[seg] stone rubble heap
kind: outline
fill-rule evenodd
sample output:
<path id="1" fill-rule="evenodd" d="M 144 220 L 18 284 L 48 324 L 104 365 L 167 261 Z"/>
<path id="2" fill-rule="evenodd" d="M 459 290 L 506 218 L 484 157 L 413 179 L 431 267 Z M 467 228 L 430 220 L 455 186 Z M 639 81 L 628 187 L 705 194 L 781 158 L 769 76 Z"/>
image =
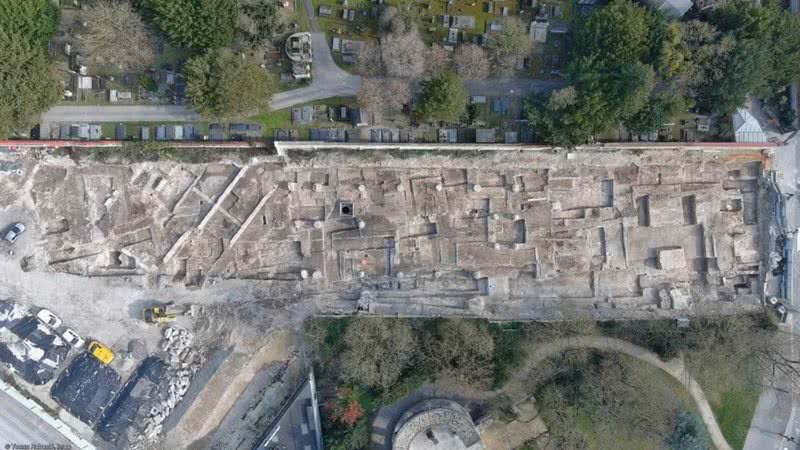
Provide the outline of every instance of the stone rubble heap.
<path id="1" fill-rule="evenodd" d="M 205 362 L 205 358 L 193 345 L 194 335 L 184 328 L 174 326 L 164 329 L 164 337 L 159 348 L 166 354 L 166 360 L 169 365 L 167 373 L 168 379 L 168 389 L 161 391 L 160 401 L 151 407 L 149 414 L 143 424 L 143 434 L 140 439 L 151 442 L 157 438 L 162 431 L 163 423 L 187 392 L 192 378 Z"/>

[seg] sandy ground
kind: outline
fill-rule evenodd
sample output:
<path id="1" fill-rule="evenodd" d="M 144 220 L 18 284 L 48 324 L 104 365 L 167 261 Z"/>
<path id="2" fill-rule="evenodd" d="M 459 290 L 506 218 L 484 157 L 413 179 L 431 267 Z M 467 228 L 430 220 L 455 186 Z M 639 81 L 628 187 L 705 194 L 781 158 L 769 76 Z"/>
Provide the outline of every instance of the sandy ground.
<path id="1" fill-rule="evenodd" d="M 252 379 L 265 367 L 273 363 L 285 360 L 295 347 L 296 343 L 291 331 L 283 330 L 275 333 L 269 343 L 254 353 L 233 353 L 224 361 L 217 372 L 200 393 L 191 408 L 163 443 L 168 448 L 185 448 L 190 446 L 197 449 L 206 448 L 208 441 L 213 433 L 243 393 Z"/>
<path id="2" fill-rule="evenodd" d="M 204 313 L 198 318 L 180 318 L 179 324 L 195 331 L 199 345 L 206 348 L 233 347 L 234 351 L 222 364 L 219 371 L 202 391 L 167 441 L 174 443 L 162 448 L 181 448 L 214 430 L 254 376 L 267 364 L 284 359 L 292 344 L 291 332 L 285 331 L 273 337 L 275 330 L 298 326 L 307 314 L 307 307 L 303 303 L 265 298 L 264 290 L 255 282 L 226 281 L 202 290 L 192 290 L 185 288 L 149 289 L 140 277 L 120 278 L 84 277 L 66 274 L 23 270 L 24 260 L 38 251 L 43 232 L 29 197 L 16 195 L 12 187 L 24 184 L 32 164 L 29 160 L 21 173 L 0 172 L 0 228 L 3 232 L 14 223 L 23 222 L 28 229 L 14 245 L 0 240 L 0 300 L 11 300 L 31 307 L 34 312 L 39 308 L 48 308 L 63 320 L 64 326 L 71 328 L 87 340 L 96 338 L 114 350 L 118 356 L 112 365 L 125 378 L 133 371 L 140 361 L 127 352 L 130 341 L 135 339 L 144 342 L 148 353 L 157 351 L 162 331 L 161 327 L 144 323 L 141 319 L 141 308 L 156 301 L 203 305 Z M 58 410 L 58 406 L 49 396 L 50 383 L 35 388 L 19 380 L 21 386 L 49 407 Z M 92 430 L 61 410 L 60 415 L 81 434 L 91 438 Z"/>

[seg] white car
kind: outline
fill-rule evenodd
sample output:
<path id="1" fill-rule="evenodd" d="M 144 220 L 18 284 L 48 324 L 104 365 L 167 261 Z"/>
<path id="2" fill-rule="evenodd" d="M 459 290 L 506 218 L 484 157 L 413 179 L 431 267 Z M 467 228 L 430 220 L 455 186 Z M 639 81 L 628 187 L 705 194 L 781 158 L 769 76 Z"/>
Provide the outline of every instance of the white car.
<path id="1" fill-rule="evenodd" d="M 25 224 L 20 223 L 15 223 L 12 227 L 5 235 L 5 240 L 11 243 L 15 242 L 26 230 Z"/>
<path id="2" fill-rule="evenodd" d="M 61 334 L 66 343 L 76 349 L 79 349 L 83 347 L 85 342 L 84 339 L 79 336 L 74 330 L 68 328 Z"/>
<path id="3" fill-rule="evenodd" d="M 59 327 L 62 323 L 61 319 L 57 317 L 54 313 L 46 309 L 41 309 L 37 314 L 37 318 L 46 325 L 55 330 Z"/>

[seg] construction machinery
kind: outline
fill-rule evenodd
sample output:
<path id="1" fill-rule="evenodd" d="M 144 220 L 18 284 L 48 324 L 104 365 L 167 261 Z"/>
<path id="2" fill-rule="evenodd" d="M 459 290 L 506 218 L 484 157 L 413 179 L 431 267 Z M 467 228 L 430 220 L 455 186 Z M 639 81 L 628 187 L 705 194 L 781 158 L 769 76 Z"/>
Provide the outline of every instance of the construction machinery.
<path id="1" fill-rule="evenodd" d="M 88 348 L 88 352 L 98 359 L 101 362 L 106 365 L 110 364 L 113 360 L 115 356 L 112 350 L 107 347 L 101 343 L 93 340 L 89 344 Z"/>
<path id="2" fill-rule="evenodd" d="M 191 316 L 196 315 L 200 312 L 201 308 L 195 305 L 184 305 L 178 306 L 171 302 L 169 303 L 159 304 L 144 308 L 142 314 L 143 320 L 147 323 L 169 323 L 175 321 L 178 316 L 187 315 Z"/>

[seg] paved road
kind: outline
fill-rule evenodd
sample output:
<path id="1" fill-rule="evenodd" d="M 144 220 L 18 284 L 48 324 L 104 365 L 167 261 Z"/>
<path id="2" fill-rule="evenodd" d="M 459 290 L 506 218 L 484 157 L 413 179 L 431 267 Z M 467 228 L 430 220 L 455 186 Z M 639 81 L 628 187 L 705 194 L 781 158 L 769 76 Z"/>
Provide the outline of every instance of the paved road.
<path id="1" fill-rule="evenodd" d="M 37 444 L 43 445 L 50 444 L 58 444 L 67 445 L 71 443 L 59 432 L 4 392 L 0 390 L 0 448 L 8 448 L 7 444 L 20 444 L 24 445 Z"/>
<path id="2" fill-rule="evenodd" d="M 683 363 L 682 359 L 677 358 L 670 361 L 662 361 L 655 353 L 626 341 L 613 338 L 598 336 L 580 336 L 576 337 L 559 339 L 540 345 L 532 356 L 527 359 L 522 369 L 517 372 L 524 375 L 534 367 L 549 357 L 560 354 L 569 349 L 580 348 L 591 348 L 604 351 L 610 351 L 623 353 L 663 370 L 687 388 L 697 407 L 703 421 L 715 446 L 719 450 L 732 450 L 721 431 L 711 408 L 702 390 L 696 381 L 688 374 Z M 518 376 L 503 389 L 515 396 L 527 395 L 526 377 Z"/>
<path id="3" fill-rule="evenodd" d="M 293 106 L 327 98 L 345 96 L 356 96 L 361 85 L 361 77 L 350 74 L 337 66 L 328 47 L 326 34 L 319 32 L 313 32 L 312 37 L 313 62 L 312 67 L 312 81 L 310 85 L 305 87 L 279 93 L 274 95 L 270 104 L 270 110 L 280 110 Z"/>
<path id="4" fill-rule="evenodd" d="M 41 122 L 113 122 L 150 121 L 154 122 L 163 121 L 196 121 L 201 119 L 198 114 L 185 106 L 163 105 L 140 105 L 110 106 L 55 106 L 42 115 Z"/>
<path id="5" fill-rule="evenodd" d="M 800 403 L 798 395 L 786 381 L 779 379 L 775 386 L 765 388 L 760 397 L 743 450 L 779 450 L 800 448 L 786 438 L 800 439 Z M 783 194 L 796 194 L 786 201 L 785 225 L 788 231 L 795 230 L 800 226 L 800 190 L 797 181 L 800 177 L 800 135 L 795 135 L 781 147 L 775 149 L 774 168 L 780 172 L 777 182 Z M 790 290 L 787 300 L 796 311 L 800 306 L 800 255 L 797 251 L 797 235 L 791 240 L 792 262 L 789 275 L 791 277 Z M 800 335 L 800 314 L 796 313 L 790 315 L 782 331 L 791 333 L 792 344 L 788 350 L 790 358 L 797 359 L 799 347 L 795 342 L 795 335 Z"/>

